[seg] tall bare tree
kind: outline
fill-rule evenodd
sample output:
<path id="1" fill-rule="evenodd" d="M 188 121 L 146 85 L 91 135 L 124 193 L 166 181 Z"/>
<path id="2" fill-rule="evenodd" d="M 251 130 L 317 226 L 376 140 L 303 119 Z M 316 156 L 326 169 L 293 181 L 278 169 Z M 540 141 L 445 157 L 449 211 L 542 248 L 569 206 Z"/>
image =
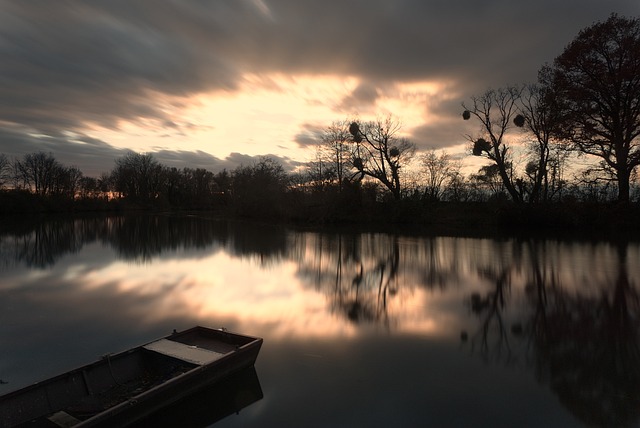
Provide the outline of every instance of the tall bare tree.
<path id="1" fill-rule="evenodd" d="M 572 142 L 575 148 L 585 154 L 596 156 L 602 160 L 604 166 L 611 170 L 617 182 L 619 203 L 628 203 L 630 194 L 630 177 L 640 161 L 640 18 L 624 18 L 613 14 L 604 22 L 599 22 L 582 30 L 578 35 L 554 61 L 552 66 L 545 66 L 540 74 L 540 81 L 554 92 L 562 111 L 562 126 L 560 136 Z"/>
<path id="2" fill-rule="evenodd" d="M 547 201 L 563 188 L 562 173 L 564 169 L 564 163 L 568 155 L 568 152 L 556 135 L 560 121 L 560 113 L 555 97 L 548 87 L 536 84 L 526 85 L 520 99 L 520 107 L 521 113 L 514 118 L 514 123 L 524 128 L 527 133 L 533 138 L 528 145 L 531 158 L 526 167 L 525 172 L 531 184 L 527 189 L 529 202 Z"/>
<path id="3" fill-rule="evenodd" d="M 322 136 L 322 144 L 320 152 L 320 162 L 324 164 L 329 175 L 334 177 L 340 191 L 341 191 L 345 179 L 349 174 L 351 167 L 351 158 L 350 154 L 351 136 L 348 131 L 349 121 L 338 121 L 332 123 L 324 132 Z"/>
<path id="4" fill-rule="evenodd" d="M 470 136 L 467 137 L 473 144 L 472 154 L 476 156 L 482 156 L 493 161 L 497 168 L 500 177 L 512 200 L 516 202 L 523 202 L 522 191 L 513 175 L 510 148 L 505 141 L 505 135 L 514 125 L 512 121 L 518 113 L 518 102 L 523 91 L 522 87 L 509 86 L 504 88 L 490 89 L 480 96 L 473 96 L 469 105 L 462 103 L 464 109 L 463 116 L 465 120 L 475 117 L 480 123 L 483 137 L 476 139 Z"/>

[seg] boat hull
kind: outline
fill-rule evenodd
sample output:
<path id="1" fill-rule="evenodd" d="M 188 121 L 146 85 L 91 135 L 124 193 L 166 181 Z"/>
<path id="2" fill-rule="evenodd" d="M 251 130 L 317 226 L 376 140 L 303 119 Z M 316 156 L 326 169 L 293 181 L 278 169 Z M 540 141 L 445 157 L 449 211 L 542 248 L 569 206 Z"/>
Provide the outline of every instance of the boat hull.
<path id="1" fill-rule="evenodd" d="M 254 364 L 262 344 L 262 339 L 198 326 L 120 353 L 106 356 L 96 362 L 7 394 L 0 398 L 0 426 L 8 428 L 44 419 L 61 426 L 87 427 L 126 426 L 160 409 L 219 381 L 236 372 Z"/>

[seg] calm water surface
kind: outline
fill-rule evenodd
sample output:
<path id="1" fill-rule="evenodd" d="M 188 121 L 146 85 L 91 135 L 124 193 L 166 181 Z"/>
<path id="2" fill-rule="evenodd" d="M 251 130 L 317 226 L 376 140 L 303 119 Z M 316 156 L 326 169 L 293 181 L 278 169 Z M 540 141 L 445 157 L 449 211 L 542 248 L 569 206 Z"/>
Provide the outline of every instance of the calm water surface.
<path id="1" fill-rule="evenodd" d="M 640 416 L 640 369 L 639 324 L 640 246 L 636 243 L 572 242 L 551 240 L 485 239 L 454 237 L 417 237 L 376 233 L 302 232 L 270 225 L 225 222 L 201 217 L 141 216 L 5 223 L 0 228 L 0 393 L 5 393 L 66 370 L 196 324 L 226 328 L 266 339 L 252 375 L 263 398 L 214 425 L 218 427 L 488 426 L 501 427 L 639 426 Z"/>

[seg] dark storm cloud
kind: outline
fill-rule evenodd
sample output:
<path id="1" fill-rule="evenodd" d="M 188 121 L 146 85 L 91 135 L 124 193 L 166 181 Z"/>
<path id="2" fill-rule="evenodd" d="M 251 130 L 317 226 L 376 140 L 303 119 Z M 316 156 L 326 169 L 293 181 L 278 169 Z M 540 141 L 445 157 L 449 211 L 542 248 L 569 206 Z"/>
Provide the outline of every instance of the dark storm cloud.
<path id="1" fill-rule="evenodd" d="M 287 158 L 275 155 L 267 155 L 253 156 L 237 153 L 232 153 L 224 159 L 222 159 L 202 151 L 191 152 L 186 151 L 161 150 L 153 153 L 155 159 L 163 165 L 180 169 L 187 168 L 195 169 L 199 168 L 214 172 L 218 172 L 225 169 L 231 171 L 240 166 L 248 166 L 256 164 L 262 157 L 266 156 L 276 160 L 288 171 L 293 171 L 300 163 Z"/>
<path id="2" fill-rule="evenodd" d="M 360 77 L 364 83 L 341 100 L 326 100 L 341 111 L 354 103 L 372 103 L 379 94 L 378 88 L 398 82 L 447 79 L 462 101 L 488 87 L 533 81 L 540 66 L 556 57 L 581 29 L 613 12 L 629 16 L 640 15 L 640 3 L 636 0 L 542 0 L 538 1 L 476 0 L 354 0 L 345 2 L 305 0 L 153 1 L 15 1 L 0 2 L 0 121 L 57 137 L 91 122 L 116 129 L 120 121 L 150 120 L 172 129 L 173 120 L 156 101 L 159 95 L 182 96 L 219 89 L 235 91 L 243 73 L 305 73 L 313 75 L 342 74 Z M 63 137 L 40 138 L 22 134 L 2 144 L 9 154 L 33 147 L 71 155 L 80 146 Z M 103 142 L 84 144 L 89 162 L 99 154 L 117 156 L 120 151 Z M 426 127 L 420 132 L 435 141 L 438 131 Z M 457 106 L 444 114 L 452 117 L 458 114 Z M 200 156 L 177 151 L 172 156 Z M 298 144 L 306 143 L 301 133 Z"/>
<path id="3" fill-rule="evenodd" d="M 500 0 L 476 1 L 424 0 L 323 2 L 288 0 L 268 1 L 278 26 L 265 50 L 269 59 L 267 63 L 294 71 L 336 71 L 362 76 L 372 80 L 421 80 L 431 78 L 459 79 L 469 87 L 512 83 L 535 77 L 537 69 L 546 61 L 553 59 L 581 28 L 597 20 L 605 19 L 613 10 L 628 14 L 639 13 L 640 7 L 635 1 L 546 1 L 529 2 Z"/>
<path id="4" fill-rule="evenodd" d="M 186 7 L 178 8 L 169 3 L 153 4 L 121 2 L 14 2 L 4 4 L 0 20 L 0 52 L 3 58 L 1 67 L 0 118 L 47 131 L 73 128 L 87 122 L 94 122 L 104 126 L 114 126 L 119 119 L 134 120 L 141 118 L 166 120 L 165 114 L 150 101 L 154 93 L 185 95 L 212 87 L 233 87 L 236 72 L 231 70 L 220 57 L 205 53 L 212 45 L 217 31 L 211 31 L 209 44 L 196 44 L 198 22 L 202 21 L 197 11 Z M 191 34 L 180 32 L 180 23 L 186 26 L 186 21 L 192 22 Z"/>
<path id="5" fill-rule="evenodd" d="M 380 94 L 378 88 L 373 84 L 366 82 L 362 82 L 349 94 L 342 100 L 339 106 L 339 109 L 347 112 L 360 111 L 373 107 Z"/>
<path id="6" fill-rule="evenodd" d="M 423 151 L 434 149 L 443 149 L 449 147 L 453 144 L 461 144 L 466 142 L 466 136 L 461 132 L 462 124 L 463 126 L 461 117 L 459 121 L 450 120 L 436 124 L 428 124 L 417 127 L 411 130 L 411 141 L 416 144 L 418 150 Z M 459 138 L 452 141 L 452 135 Z"/>
<path id="7" fill-rule="evenodd" d="M 24 154 L 42 152 L 53 154 L 56 159 L 65 166 L 76 166 L 87 176 L 97 177 L 103 173 L 108 173 L 114 165 L 115 159 L 126 154 L 126 150 L 116 148 L 100 140 L 83 135 L 66 136 L 62 135 L 52 136 L 45 136 L 8 128 L 0 128 L 0 153 L 4 154 L 11 160 L 22 158 Z"/>
<path id="8" fill-rule="evenodd" d="M 286 171 L 290 172 L 294 170 L 302 164 L 301 162 L 290 158 L 272 154 L 269 154 L 254 156 L 234 152 L 232 153 L 224 159 L 224 168 L 231 170 L 239 166 L 250 166 L 254 165 L 264 158 L 270 158 L 280 163 Z"/>
<path id="9" fill-rule="evenodd" d="M 294 141 L 301 147 L 312 147 L 316 146 L 321 143 L 323 134 L 324 134 L 326 128 L 326 124 L 318 125 L 320 124 L 304 124 L 300 132 L 294 137 Z"/>

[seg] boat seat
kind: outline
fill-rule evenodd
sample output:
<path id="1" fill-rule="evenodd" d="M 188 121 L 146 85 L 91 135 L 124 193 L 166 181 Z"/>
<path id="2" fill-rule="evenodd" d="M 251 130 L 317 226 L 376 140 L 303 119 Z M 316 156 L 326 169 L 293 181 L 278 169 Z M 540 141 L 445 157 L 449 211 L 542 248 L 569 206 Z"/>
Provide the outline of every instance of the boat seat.
<path id="1" fill-rule="evenodd" d="M 224 354 L 195 346 L 189 345 L 174 341 L 165 339 L 161 339 L 143 346 L 145 349 L 173 357 L 188 362 L 199 365 L 204 365 L 219 359 L 226 355 Z"/>

